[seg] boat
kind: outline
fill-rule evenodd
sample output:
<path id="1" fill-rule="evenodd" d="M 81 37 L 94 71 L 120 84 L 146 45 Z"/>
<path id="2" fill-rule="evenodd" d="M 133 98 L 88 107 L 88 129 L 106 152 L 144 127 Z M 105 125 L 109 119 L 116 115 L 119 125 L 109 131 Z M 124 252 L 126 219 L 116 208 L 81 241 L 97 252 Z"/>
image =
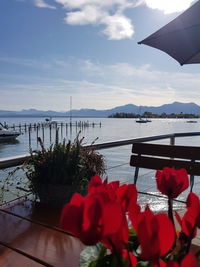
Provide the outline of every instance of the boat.
<path id="1" fill-rule="evenodd" d="M 140 117 L 137 121 L 136 119 L 136 123 L 147 123 L 147 120 L 145 120 L 141 118 Z"/>
<path id="2" fill-rule="evenodd" d="M 141 110 L 141 105 L 139 109 L 139 114 L 140 114 L 138 119 L 135 121 L 138 123 L 145 123 L 150 122 L 152 121 L 146 118 L 147 117 L 143 118 L 142 119 Z M 143 113 L 143 115 L 144 115 L 144 114 Z"/>
<path id="3" fill-rule="evenodd" d="M 189 123 L 197 123 L 197 121 L 195 120 L 189 120 L 185 122 Z"/>
<path id="4" fill-rule="evenodd" d="M 138 123 L 144 123 L 151 122 L 151 120 L 145 119 L 144 119 L 140 117 L 138 120 L 135 121 Z"/>
<path id="5" fill-rule="evenodd" d="M 0 123 L 0 141 L 4 141 L 5 139 L 5 141 L 12 140 L 19 136 L 20 134 L 20 132 L 16 131 L 9 130 L 3 126 L 4 125 Z"/>

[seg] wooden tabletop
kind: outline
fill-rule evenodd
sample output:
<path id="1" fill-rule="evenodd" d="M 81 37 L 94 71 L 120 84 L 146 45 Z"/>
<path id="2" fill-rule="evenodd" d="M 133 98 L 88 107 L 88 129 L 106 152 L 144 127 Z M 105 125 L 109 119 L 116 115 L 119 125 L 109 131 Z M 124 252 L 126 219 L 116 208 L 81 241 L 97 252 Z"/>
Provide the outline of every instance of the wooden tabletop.
<path id="1" fill-rule="evenodd" d="M 77 239 L 67 234 L 59 228 L 59 221 L 61 210 L 61 208 L 55 207 L 50 207 L 37 202 L 36 203 L 29 200 L 20 200 L 22 201 L 12 202 L 4 206 L 0 206 L 0 266 L 5 267 L 39 267 L 44 266 L 67 267 L 79 267 L 79 257 L 84 245 Z M 198 236 L 193 240 L 193 244 L 191 249 L 194 253 L 198 251 L 200 246 L 200 234 L 198 230 Z M 178 212 L 183 216 L 184 210 Z"/>
<path id="2" fill-rule="evenodd" d="M 79 257 L 80 253 L 84 247 L 82 243 L 77 239 L 67 234 L 59 228 L 59 221 L 61 208 L 51 207 L 27 200 L 25 201 L 19 201 L 0 207 L 0 266 L 7 267 L 24 267 L 55 266 L 61 267 L 62 266 L 79 267 Z"/>

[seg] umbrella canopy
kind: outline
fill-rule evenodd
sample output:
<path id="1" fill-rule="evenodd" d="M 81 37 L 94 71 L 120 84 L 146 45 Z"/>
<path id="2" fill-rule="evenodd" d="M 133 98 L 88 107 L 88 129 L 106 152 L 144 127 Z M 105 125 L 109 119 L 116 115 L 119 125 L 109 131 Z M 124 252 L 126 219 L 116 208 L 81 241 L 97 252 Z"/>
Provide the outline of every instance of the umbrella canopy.
<path id="1" fill-rule="evenodd" d="M 145 44 L 150 46 L 161 50 L 165 52 L 178 61 L 181 65 L 185 64 L 189 64 L 200 63 L 200 0 L 172 21 L 139 43 L 140 44 Z"/>

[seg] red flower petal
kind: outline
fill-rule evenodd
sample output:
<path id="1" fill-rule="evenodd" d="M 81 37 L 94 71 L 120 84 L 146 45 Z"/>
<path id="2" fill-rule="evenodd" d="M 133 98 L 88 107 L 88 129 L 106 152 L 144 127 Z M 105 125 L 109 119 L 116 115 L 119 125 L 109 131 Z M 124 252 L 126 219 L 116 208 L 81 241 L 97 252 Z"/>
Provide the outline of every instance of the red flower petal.
<path id="1" fill-rule="evenodd" d="M 148 209 L 140 215 L 140 220 L 139 218 L 137 229 L 138 227 L 138 238 L 141 245 L 141 248 L 142 252 L 141 257 L 145 260 L 152 260 L 153 262 L 157 262 L 159 258 L 169 251 L 173 244 L 175 239 L 175 230 L 173 225 L 170 220 L 166 214 L 159 214 L 155 215 Z"/>
<path id="2" fill-rule="evenodd" d="M 111 208 L 111 204 L 109 206 L 104 217 L 104 234 L 102 239 L 101 242 L 108 248 L 119 252 L 126 247 L 127 241 L 128 243 L 129 232 L 127 220 L 124 211 L 119 204 L 113 203 L 112 205 L 113 207 L 112 212 L 108 213 L 110 208 Z M 112 230 L 115 229 L 115 232 Z"/>
<path id="3" fill-rule="evenodd" d="M 81 229 L 81 224 L 83 216 L 83 207 L 84 197 L 77 193 L 75 193 L 68 204 L 64 205 L 61 215 L 60 222 L 61 228 L 68 232 L 69 232 L 79 238 L 80 237 Z"/>
<path id="4" fill-rule="evenodd" d="M 122 204 L 125 210 L 127 211 L 129 210 L 131 206 L 135 205 L 137 202 L 137 191 L 136 186 L 131 184 L 129 185 L 124 184 L 118 188 L 116 192 L 118 201 Z"/>
<path id="5" fill-rule="evenodd" d="M 102 216 L 104 228 L 103 226 L 103 235 L 105 236 L 113 234 L 118 231 L 120 227 L 122 224 L 123 216 L 125 216 L 120 205 L 114 202 L 112 202 L 105 205 L 105 207 L 103 209 L 103 216 Z"/>
<path id="6" fill-rule="evenodd" d="M 103 184 L 101 179 L 99 175 L 94 175 L 96 176 L 93 176 L 88 185 L 88 193 L 94 193 L 99 186 L 103 186 L 101 185 Z"/>
<path id="7" fill-rule="evenodd" d="M 192 253 L 188 253 L 184 258 L 181 263 L 180 266 L 181 267 L 198 267 L 198 262 L 196 258 Z"/>
<path id="8" fill-rule="evenodd" d="M 180 267 L 179 263 L 171 260 L 167 263 L 167 267 Z M 188 267 L 189 267 L 189 266 L 188 265 Z"/>

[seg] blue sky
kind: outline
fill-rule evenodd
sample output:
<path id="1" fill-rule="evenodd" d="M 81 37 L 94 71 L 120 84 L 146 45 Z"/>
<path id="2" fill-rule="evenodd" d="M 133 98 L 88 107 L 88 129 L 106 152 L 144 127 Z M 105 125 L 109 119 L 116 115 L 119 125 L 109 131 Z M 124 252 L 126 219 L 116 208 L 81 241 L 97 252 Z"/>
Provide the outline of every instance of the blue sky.
<path id="1" fill-rule="evenodd" d="M 160 51 L 137 43 L 170 21 L 196 1 L 182 0 L 177 1 L 171 0 L 0 0 L 0 110 L 17 110 L 33 108 L 37 109 L 62 111 L 69 110 L 70 96 L 72 96 L 74 109 L 87 108 L 106 109 L 131 103 L 138 105 L 152 105 L 157 106 L 175 101 L 200 103 L 199 97 L 200 78 L 199 65 L 186 65 L 182 67 L 172 58 Z"/>

